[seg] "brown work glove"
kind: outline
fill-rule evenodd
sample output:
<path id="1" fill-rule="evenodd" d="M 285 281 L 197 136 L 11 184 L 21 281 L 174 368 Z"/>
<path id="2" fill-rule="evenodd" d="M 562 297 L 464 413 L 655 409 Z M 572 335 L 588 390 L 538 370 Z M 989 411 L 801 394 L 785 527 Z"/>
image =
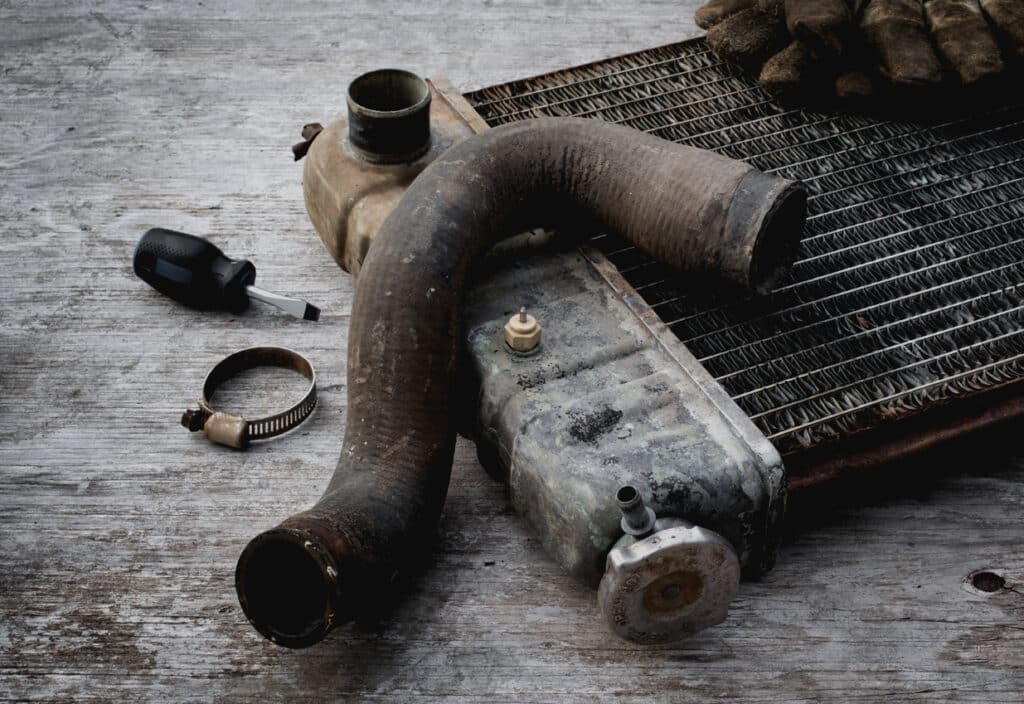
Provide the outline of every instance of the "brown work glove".
<path id="1" fill-rule="evenodd" d="M 1024 0 L 980 0 L 980 5 L 986 18 L 994 29 L 994 33 L 1003 46 L 1005 52 L 1014 53 L 1019 58 L 1024 58 Z"/>
<path id="2" fill-rule="evenodd" d="M 1024 55 L 1024 0 L 776 0 L 711 0 L 696 13 L 696 24 L 708 30 L 707 41 L 712 50 L 724 58 L 738 62 L 756 75 L 765 87 L 783 96 L 810 99 L 838 98 L 866 98 L 873 95 L 920 94 L 923 90 L 983 84 L 1013 68 Z"/>

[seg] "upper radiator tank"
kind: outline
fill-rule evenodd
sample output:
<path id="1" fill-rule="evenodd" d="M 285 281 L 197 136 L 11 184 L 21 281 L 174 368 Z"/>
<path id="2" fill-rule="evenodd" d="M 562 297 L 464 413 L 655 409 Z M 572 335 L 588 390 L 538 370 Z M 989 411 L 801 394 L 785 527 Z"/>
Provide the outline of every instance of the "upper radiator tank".
<path id="1" fill-rule="evenodd" d="M 372 239 L 411 183 L 426 167 L 450 146 L 474 133 L 446 101 L 433 101 L 435 92 L 426 81 L 412 73 L 396 69 L 382 69 L 365 74 L 350 83 L 347 95 L 348 117 L 338 117 L 317 135 L 305 158 L 303 188 L 306 207 L 311 221 L 331 255 L 343 269 L 357 276 Z"/>

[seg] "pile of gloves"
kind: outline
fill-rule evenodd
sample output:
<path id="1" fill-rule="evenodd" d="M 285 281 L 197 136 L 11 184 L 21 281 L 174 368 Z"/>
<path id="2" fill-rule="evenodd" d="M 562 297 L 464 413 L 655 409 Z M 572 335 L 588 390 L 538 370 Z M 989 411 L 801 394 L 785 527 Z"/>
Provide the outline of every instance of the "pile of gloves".
<path id="1" fill-rule="evenodd" d="M 694 21 L 707 31 L 707 44 L 720 57 L 737 62 L 759 77 L 760 83 L 778 95 L 793 99 L 838 98 L 849 100 L 910 97 L 944 93 L 948 89 L 991 85 L 1011 71 L 1020 75 L 1024 59 L 1024 0 L 712 0 L 698 10 Z"/>

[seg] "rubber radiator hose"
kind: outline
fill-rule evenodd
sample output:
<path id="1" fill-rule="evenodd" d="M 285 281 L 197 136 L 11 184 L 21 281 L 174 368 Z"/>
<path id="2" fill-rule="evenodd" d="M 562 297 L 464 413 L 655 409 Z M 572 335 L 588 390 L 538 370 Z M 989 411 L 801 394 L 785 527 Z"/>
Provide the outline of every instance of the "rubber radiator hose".
<path id="1" fill-rule="evenodd" d="M 377 607 L 397 577 L 419 562 L 436 532 L 449 482 L 456 436 L 453 402 L 462 330 L 462 307 L 470 269 L 495 242 L 533 227 L 583 220 L 619 235 L 660 260 L 686 272 L 716 274 L 744 288 L 765 293 L 792 262 L 805 217 L 806 192 L 800 184 L 759 172 L 749 165 L 706 151 L 679 145 L 622 126 L 574 118 L 546 118 L 519 122 L 484 132 L 452 147 L 416 179 L 382 226 L 364 262 L 354 296 L 348 342 L 347 420 L 341 456 L 327 489 L 316 505 L 252 539 L 241 555 L 236 572 L 237 595 L 250 622 L 266 637 L 282 646 L 305 647 L 322 639 L 332 627 Z"/>

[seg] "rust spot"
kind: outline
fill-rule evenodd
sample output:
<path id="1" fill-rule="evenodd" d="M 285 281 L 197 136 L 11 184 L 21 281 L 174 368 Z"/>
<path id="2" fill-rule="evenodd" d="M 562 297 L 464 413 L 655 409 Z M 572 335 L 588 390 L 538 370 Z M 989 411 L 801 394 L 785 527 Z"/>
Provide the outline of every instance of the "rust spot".
<path id="1" fill-rule="evenodd" d="M 569 427 L 570 433 L 575 439 L 588 443 L 596 443 L 597 439 L 611 430 L 619 421 L 623 415 L 621 411 L 606 406 L 605 408 L 590 413 L 574 409 L 568 412 L 571 423 Z"/>
<path id="2" fill-rule="evenodd" d="M 698 573 L 687 571 L 678 571 L 663 576 L 653 581 L 644 591 L 643 602 L 646 609 L 653 613 L 671 613 L 690 605 L 694 603 L 702 597 L 704 586 L 703 579 Z"/>

